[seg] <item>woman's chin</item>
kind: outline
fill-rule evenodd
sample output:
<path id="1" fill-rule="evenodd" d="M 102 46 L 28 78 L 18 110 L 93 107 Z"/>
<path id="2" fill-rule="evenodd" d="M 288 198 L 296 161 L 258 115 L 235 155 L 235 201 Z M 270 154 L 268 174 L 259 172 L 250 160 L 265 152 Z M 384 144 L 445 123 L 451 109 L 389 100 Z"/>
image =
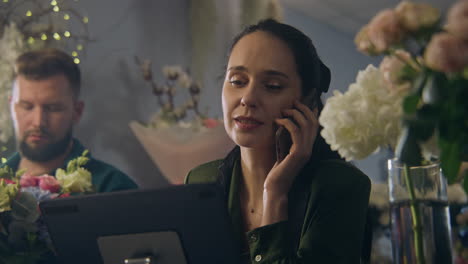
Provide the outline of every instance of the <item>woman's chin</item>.
<path id="1" fill-rule="evenodd" d="M 253 137 L 241 136 L 243 137 L 238 137 L 232 138 L 233 140 L 238 146 L 246 148 L 268 148 L 275 144 L 270 142 L 266 142 L 266 138 L 264 137 L 259 138 L 257 137 Z"/>

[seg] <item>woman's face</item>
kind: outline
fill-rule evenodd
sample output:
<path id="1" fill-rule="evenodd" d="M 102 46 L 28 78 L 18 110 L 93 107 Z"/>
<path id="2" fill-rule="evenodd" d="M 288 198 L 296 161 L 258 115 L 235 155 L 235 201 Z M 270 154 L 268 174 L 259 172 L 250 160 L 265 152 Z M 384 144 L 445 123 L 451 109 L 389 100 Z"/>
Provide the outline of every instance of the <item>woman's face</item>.
<path id="1" fill-rule="evenodd" d="M 282 117 L 281 110 L 292 107 L 294 100 L 299 99 L 301 94 L 301 81 L 296 69 L 294 57 L 290 49 L 282 40 L 267 32 L 257 31 L 241 38 L 233 48 L 229 59 L 223 87 L 222 100 L 225 129 L 232 140 L 239 146 L 251 148 L 271 148 L 275 144 L 274 137 L 277 126 L 274 120 Z"/>

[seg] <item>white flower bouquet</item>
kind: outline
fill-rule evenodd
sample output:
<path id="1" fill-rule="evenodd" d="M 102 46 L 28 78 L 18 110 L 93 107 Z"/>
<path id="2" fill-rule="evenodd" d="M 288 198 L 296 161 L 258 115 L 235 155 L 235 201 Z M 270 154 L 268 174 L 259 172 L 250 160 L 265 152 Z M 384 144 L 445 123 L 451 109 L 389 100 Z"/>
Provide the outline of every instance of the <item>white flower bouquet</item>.
<path id="1" fill-rule="evenodd" d="M 224 157 L 234 145 L 226 133 L 221 119 L 210 118 L 199 110 L 199 104 L 201 85 L 197 82 L 180 66 L 167 66 L 162 69 L 165 79 L 161 85 L 154 80 L 150 61 L 141 61 L 136 57 L 136 62 L 140 67 L 143 79 L 149 83 L 153 93 L 156 97 L 159 109 L 147 124 L 134 121 L 130 123 L 131 129 L 146 151 L 170 183 L 181 184 L 189 170 L 203 163 Z M 178 107 L 175 103 L 175 94 L 180 90 L 189 92 L 189 98 Z"/>

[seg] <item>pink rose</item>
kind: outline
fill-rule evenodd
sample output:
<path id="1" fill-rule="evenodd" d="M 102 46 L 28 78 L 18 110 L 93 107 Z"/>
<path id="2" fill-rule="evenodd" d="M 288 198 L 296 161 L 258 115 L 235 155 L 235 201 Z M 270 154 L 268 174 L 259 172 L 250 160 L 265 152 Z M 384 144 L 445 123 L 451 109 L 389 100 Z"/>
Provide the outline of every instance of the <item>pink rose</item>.
<path id="1" fill-rule="evenodd" d="M 388 50 L 392 46 L 399 43 L 402 39 L 405 33 L 403 28 L 400 24 L 397 16 L 395 11 L 390 9 L 385 9 L 387 10 L 380 11 L 370 22 L 368 26 L 368 37 L 370 41 L 374 46 L 377 53 L 382 53 Z"/>
<path id="2" fill-rule="evenodd" d="M 59 194 L 59 198 L 64 198 L 72 196 L 69 194 L 71 193 L 64 193 L 60 195 Z"/>
<path id="3" fill-rule="evenodd" d="M 4 178 L 0 179 L 1 180 L 2 180 L 7 184 L 16 184 L 16 182 L 12 180 Z"/>
<path id="4" fill-rule="evenodd" d="M 406 91 L 411 87 L 411 82 L 407 81 L 401 79 L 401 74 L 403 69 L 405 65 L 412 63 L 411 60 L 411 55 L 407 52 L 403 50 L 397 50 L 393 55 L 385 56 L 380 65 L 379 69 L 382 73 L 384 81 L 387 83 L 387 86 L 391 92 L 395 92 Z"/>
<path id="5" fill-rule="evenodd" d="M 39 182 L 39 178 L 36 176 L 34 176 L 29 174 L 25 174 L 21 176 L 20 181 L 20 186 L 23 187 L 33 187 L 38 186 Z"/>
<path id="6" fill-rule="evenodd" d="M 440 11 L 436 8 L 428 4 L 424 3 L 415 3 L 406 1 L 402 1 L 395 9 L 397 15 L 401 25 L 407 30 L 413 32 L 417 31 L 422 28 L 428 28 L 433 26 L 439 21 L 440 17 Z"/>
<path id="7" fill-rule="evenodd" d="M 438 33 L 433 36 L 426 49 L 424 55 L 424 59 L 428 67 L 441 72 L 450 73 L 459 72 L 463 70 L 468 64 L 468 42 L 454 36 L 454 35 L 447 33 Z"/>
<path id="8" fill-rule="evenodd" d="M 219 121 L 215 119 L 209 118 L 203 120 L 203 125 L 208 128 L 214 128 L 218 126 L 219 125 Z"/>
<path id="9" fill-rule="evenodd" d="M 468 0 L 460 0 L 450 8 L 448 12 L 447 19 L 447 24 L 446 29 L 451 33 L 463 39 L 468 40 Z"/>
<path id="10" fill-rule="evenodd" d="M 354 41 L 359 51 L 369 55 L 377 55 L 375 48 L 371 41 L 370 41 L 368 33 L 369 26 L 367 25 L 366 25 L 357 33 L 355 38 Z"/>
<path id="11" fill-rule="evenodd" d="M 59 183 L 55 178 L 55 177 L 48 175 L 44 175 L 37 178 L 39 178 L 39 187 L 43 190 L 47 190 L 51 192 L 52 193 L 58 193 L 61 187 Z"/>

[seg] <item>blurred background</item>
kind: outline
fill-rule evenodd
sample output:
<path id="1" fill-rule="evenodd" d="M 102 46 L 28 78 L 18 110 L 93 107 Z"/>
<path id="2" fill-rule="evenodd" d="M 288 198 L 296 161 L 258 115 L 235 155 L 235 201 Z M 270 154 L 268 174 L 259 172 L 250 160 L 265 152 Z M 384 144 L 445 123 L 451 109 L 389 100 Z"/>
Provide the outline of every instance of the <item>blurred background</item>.
<path id="1" fill-rule="evenodd" d="M 134 57 L 151 60 L 155 80 L 163 79 L 162 66 L 177 65 L 189 68 L 193 76 L 201 82 L 200 108 L 212 117 L 221 118 L 221 86 L 228 47 L 231 39 L 244 25 L 252 23 L 263 17 L 274 16 L 306 33 L 313 41 L 322 59 L 332 71 L 332 80 L 329 92 L 322 97 L 324 101 L 336 90 L 345 91 L 355 80 L 357 72 L 370 64 L 379 65 L 380 57 L 371 58 L 358 52 L 353 41 L 355 35 L 380 9 L 396 6 L 399 1 L 383 0 L 329 0 L 325 1 L 313 0 L 154 0 L 80 0 L 73 3 L 78 11 L 89 19 L 88 28 L 90 40 L 80 56 L 83 82 L 82 97 L 86 105 L 82 122 L 75 128 L 75 135 L 90 149 L 94 156 L 118 167 L 134 179 L 142 188 L 163 187 L 169 183 L 148 155 L 129 127 L 130 121 L 148 122 L 158 106 L 149 86 L 143 79 Z M 364 160 L 353 162 L 374 181 L 384 181 L 387 173 L 386 160 L 393 155 L 387 151 L 382 151 Z M 427 2 L 441 9 L 443 14 L 456 0 L 432 0 Z M 15 151 L 10 139 L 8 152 Z"/>

